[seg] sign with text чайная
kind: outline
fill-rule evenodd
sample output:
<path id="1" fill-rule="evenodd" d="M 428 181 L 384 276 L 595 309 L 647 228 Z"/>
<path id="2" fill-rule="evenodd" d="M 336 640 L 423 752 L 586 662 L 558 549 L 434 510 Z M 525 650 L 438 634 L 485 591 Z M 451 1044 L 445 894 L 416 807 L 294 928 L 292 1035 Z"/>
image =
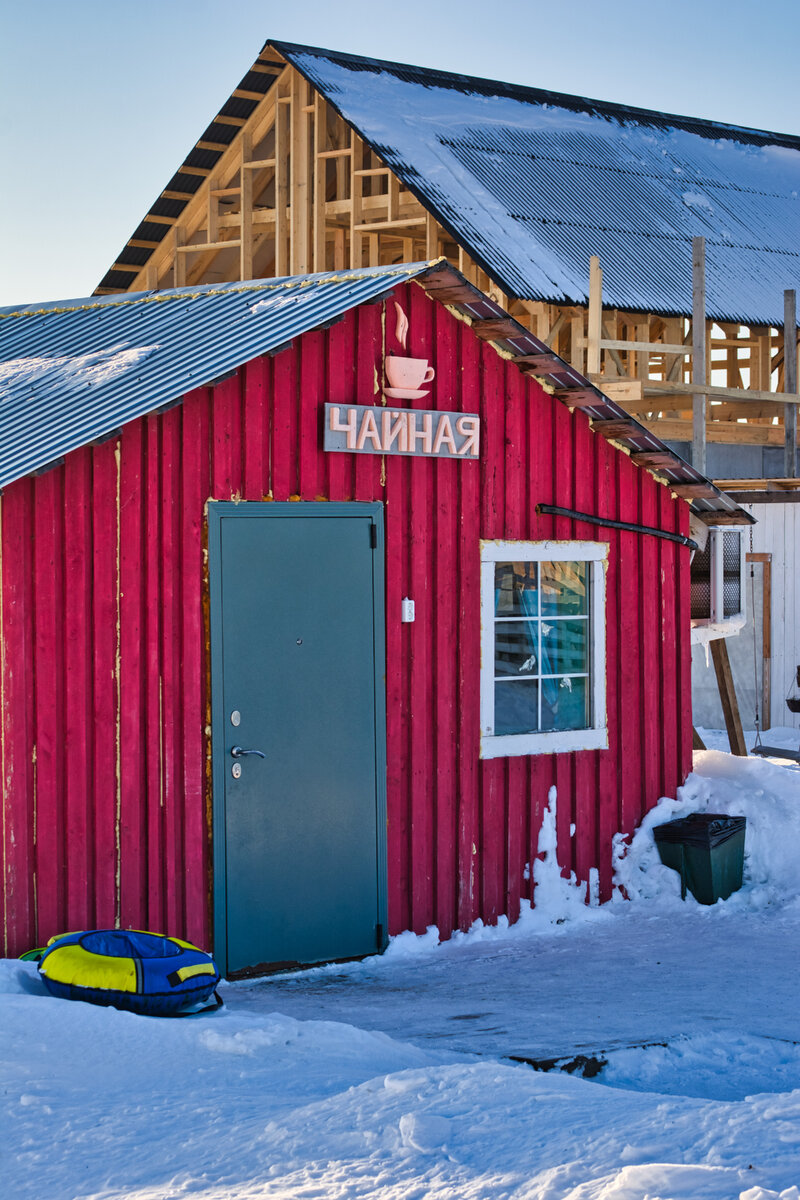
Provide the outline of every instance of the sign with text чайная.
<path id="1" fill-rule="evenodd" d="M 400 409 L 376 406 L 325 404 L 325 413 L 323 446 L 325 451 L 479 459 L 480 417 L 475 414 L 421 410 Z"/>

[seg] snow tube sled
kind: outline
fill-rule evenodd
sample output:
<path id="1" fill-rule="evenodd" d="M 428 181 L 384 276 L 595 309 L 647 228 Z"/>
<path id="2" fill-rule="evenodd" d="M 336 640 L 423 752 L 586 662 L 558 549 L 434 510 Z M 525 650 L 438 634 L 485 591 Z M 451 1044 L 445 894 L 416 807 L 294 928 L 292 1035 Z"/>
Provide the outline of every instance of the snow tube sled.
<path id="1" fill-rule="evenodd" d="M 221 978 L 211 956 L 186 941 L 149 932 L 114 929 L 69 933 L 51 939 L 41 956 L 38 969 L 48 990 L 56 997 L 84 1001 L 131 1011 L 142 1015 L 173 1016 L 189 1015 L 210 998 Z"/>

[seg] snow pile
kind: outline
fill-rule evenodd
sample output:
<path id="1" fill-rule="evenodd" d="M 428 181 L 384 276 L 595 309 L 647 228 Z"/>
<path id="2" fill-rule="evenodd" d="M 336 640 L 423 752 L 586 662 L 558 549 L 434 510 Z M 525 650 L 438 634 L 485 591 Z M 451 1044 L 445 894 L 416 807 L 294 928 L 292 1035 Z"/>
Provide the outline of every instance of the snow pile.
<path id="1" fill-rule="evenodd" d="M 633 902 L 646 902 L 664 909 L 682 907 L 679 873 L 661 865 L 652 832 L 654 827 L 696 811 L 746 817 L 744 877 L 743 888 L 717 907 L 729 912 L 741 909 L 798 908 L 800 901 L 800 772 L 759 758 L 737 758 L 713 749 L 695 754 L 695 769 L 674 799 L 664 798 L 649 812 L 629 843 L 619 835 L 615 840 L 615 884 Z M 697 903 L 689 892 L 685 903 L 697 907 Z"/>
<path id="2" fill-rule="evenodd" d="M 28 386 L 32 389 L 39 385 L 71 391 L 104 384 L 135 367 L 145 358 L 158 349 L 157 345 L 131 347 L 127 342 L 107 348 L 78 355 L 65 355 L 49 357 L 28 357 L 10 360 L 0 364 L 0 401 L 8 397 L 12 388 L 17 389 L 20 385 Z"/>

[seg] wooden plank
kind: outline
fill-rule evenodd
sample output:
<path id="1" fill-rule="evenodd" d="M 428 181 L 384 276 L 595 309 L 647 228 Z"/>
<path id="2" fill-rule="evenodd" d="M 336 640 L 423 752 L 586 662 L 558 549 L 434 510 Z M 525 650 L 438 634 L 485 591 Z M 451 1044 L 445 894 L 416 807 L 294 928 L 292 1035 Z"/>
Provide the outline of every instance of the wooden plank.
<path id="1" fill-rule="evenodd" d="M 318 272 L 326 270 L 326 220 L 325 211 L 326 189 L 326 161 L 320 157 L 325 145 L 327 125 L 327 105 L 319 92 L 314 91 L 313 167 L 313 186 L 312 207 L 313 271 Z"/>
<path id="2" fill-rule="evenodd" d="M 645 340 L 621 340 L 602 337 L 599 341 L 600 350 L 611 350 L 639 352 L 646 356 L 655 355 L 679 355 L 683 357 L 691 357 L 693 348 L 679 344 L 670 344 Z M 582 344 L 588 344 L 588 339 L 583 339 Z"/>
<path id="3" fill-rule="evenodd" d="M 797 367 L 797 319 L 796 290 L 787 288 L 784 292 L 784 342 L 785 352 L 784 389 L 788 399 L 797 395 L 798 388 Z M 797 402 L 788 404 L 784 414 L 784 474 L 788 477 L 795 477 L 797 473 Z"/>
<path id="4" fill-rule="evenodd" d="M 692 245 L 692 384 L 703 388 L 707 382 L 706 347 L 705 241 L 703 237 L 693 237 Z M 706 470 L 706 426 L 707 392 L 697 392 L 693 401 L 693 428 L 691 461 L 696 470 L 704 474 Z"/>
<path id="5" fill-rule="evenodd" d="M 591 255 L 590 264 L 589 299 L 587 333 L 587 345 L 586 368 L 589 375 L 600 373 L 601 361 L 601 350 L 600 345 L 602 329 L 602 273 L 599 257 Z"/>
<path id="6" fill-rule="evenodd" d="M 711 641 L 710 646 L 723 712 L 731 753 L 737 756 L 747 756 L 747 752 L 729 658 L 726 639 L 719 638 Z"/>
<path id="7" fill-rule="evenodd" d="M 747 552 L 746 561 L 750 563 L 760 563 L 762 567 L 762 683 L 761 708 L 761 729 L 765 731 L 771 727 L 771 669 L 772 647 L 772 553 Z"/>
<path id="8" fill-rule="evenodd" d="M 290 185 L 290 267 L 292 274 L 307 274 L 311 269 L 311 181 L 309 177 L 310 147 L 309 128 L 309 116 L 303 109 L 307 101 L 308 85 L 305 79 L 296 72 L 292 75 Z"/>
<path id="9" fill-rule="evenodd" d="M 498 317 L 490 319 L 474 319 L 472 323 L 473 332 L 479 337 L 485 340 L 499 340 L 515 338 L 519 338 L 523 335 L 517 323 L 509 318 Z"/>
<path id="10" fill-rule="evenodd" d="M 275 125 L 275 272 L 277 277 L 284 277 L 290 273 L 290 264 L 288 216 L 289 194 L 289 156 L 291 116 L 287 104 L 279 103 L 276 108 Z"/>
<path id="11" fill-rule="evenodd" d="M 644 395 L 662 399 L 664 394 L 671 396 L 706 396 L 710 399 L 724 399 L 730 403 L 749 404 L 755 401 L 779 404 L 796 403 L 783 392 L 762 391 L 751 389 L 746 390 L 717 386 L 649 379 L 644 382 Z"/>
<path id="12" fill-rule="evenodd" d="M 353 130 L 351 136 L 350 194 L 350 265 L 353 269 L 363 267 L 363 238 L 359 228 L 363 223 L 363 179 L 359 174 L 364 158 L 364 144 Z"/>
<path id="13" fill-rule="evenodd" d="M 571 388 L 556 388 L 554 392 L 556 398 L 569 408 L 602 407 L 603 403 L 602 397 L 597 394 L 593 389 Z"/>
<path id="14" fill-rule="evenodd" d="M 717 496 L 716 488 L 704 483 L 670 483 L 670 490 L 676 495 L 684 499 L 697 499 L 706 498 L 711 499 Z"/>
<path id="15" fill-rule="evenodd" d="M 633 450 L 630 455 L 631 461 L 641 468 L 677 468 L 683 465 L 679 457 L 668 451 Z"/>
<path id="16" fill-rule="evenodd" d="M 625 420 L 605 420 L 594 418 L 591 425 L 592 431 L 606 438 L 611 439 L 629 438 L 639 436 L 646 432 L 637 422 Z"/>
<path id="17" fill-rule="evenodd" d="M 245 169 L 245 164 L 251 159 L 253 147 L 251 134 L 246 130 L 241 135 L 243 163 L 240 175 L 241 196 L 240 211 L 240 248 L 239 277 L 243 280 L 249 280 L 253 278 L 254 235 L 253 230 L 254 176 L 252 169 Z M 209 239 L 211 242 L 211 233 L 209 229 Z"/>

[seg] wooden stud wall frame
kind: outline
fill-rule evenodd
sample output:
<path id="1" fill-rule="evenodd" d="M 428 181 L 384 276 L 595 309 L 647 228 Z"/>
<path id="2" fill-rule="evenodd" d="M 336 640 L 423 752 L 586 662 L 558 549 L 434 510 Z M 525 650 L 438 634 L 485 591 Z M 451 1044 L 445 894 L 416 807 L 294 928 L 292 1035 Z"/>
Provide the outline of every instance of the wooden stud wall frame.
<path id="1" fill-rule="evenodd" d="M 135 245 L 153 252 L 142 268 L 119 263 L 113 267 L 130 273 L 130 291 L 339 270 L 446 257 L 476 285 L 664 440 L 692 442 L 695 397 L 705 395 L 707 442 L 769 446 L 784 446 L 786 403 L 797 402 L 785 392 L 783 330 L 706 321 L 707 389 L 692 383 L 692 318 L 603 309 L 600 260 L 591 260 L 588 307 L 562 306 L 509 296 L 477 264 L 307 80 L 270 47 L 255 68 L 271 73 L 284 64 L 266 94 L 251 93 L 259 102 L 249 118 L 217 118 L 239 130 L 212 170 L 191 168 L 203 181 L 178 218 L 147 216 L 145 220 L 173 226 L 162 242 Z M 186 199 L 186 193 L 164 193 L 163 197 Z"/>

